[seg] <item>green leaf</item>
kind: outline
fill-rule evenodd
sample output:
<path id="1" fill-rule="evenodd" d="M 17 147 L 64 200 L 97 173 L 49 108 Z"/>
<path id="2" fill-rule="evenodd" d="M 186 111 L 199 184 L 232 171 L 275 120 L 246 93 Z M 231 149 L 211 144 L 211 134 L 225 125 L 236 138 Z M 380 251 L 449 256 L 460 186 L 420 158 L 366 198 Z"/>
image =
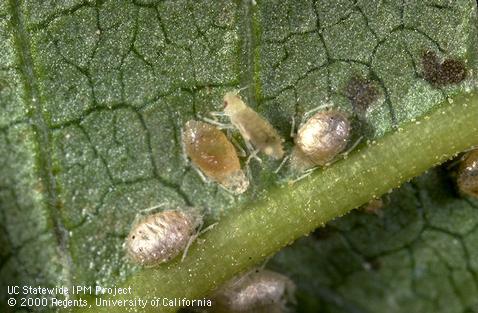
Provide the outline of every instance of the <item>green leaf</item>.
<path id="1" fill-rule="evenodd" d="M 302 239 L 279 253 L 269 265 L 273 269 L 286 273 L 298 284 L 299 312 L 383 312 L 385 307 L 388 312 L 474 312 L 477 304 L 478 282 L 478 264 L 476 260 L 478 238 L 476 218 L 478 199 L 460 198 L 454 190 L 454 184 L 448 171 L 443 167 L 431 171 L 407 184 L 384 198 L 385 204 L 381 216 L 355 211 L 317 231 L 311 236 Z M 314 266 L 302 266 L 307 263 Z"/>
<path id="2" fill-rule="evenodd" d="M 477 144 L 478 100 L 476 90 L 477 53 L 476 2 L 468 0 L 450 2 L 416 1 L 250 1 L 75 1 L 53 2 L 9 0 L 0 2 L 0 108 L 0 222 L 0 285 L 90 286 L 133 285 L 134 296 L 197 297 L 301 236 L 411 178 L 460 151 Z M 362 144 L 345 159 L 293 186 L 286 184 L 292 178 L 286 171 L 274 175 L 278 162 L 264 159 L 263 164 L 253 163 L 251 189 L 236 199 L 214 184 L 204 184 L 182 155 L 179 133 L 184 122 L 221 109 L 223 93 L 239 87 L 248 87 L 242 93 L 248 104 L 269 119 L 287 140 L 288 150 L 293 144 L 289 137 L 292 115 L 298 120 L 309 109 L 328 103 L 350 112 L 357 110 L 355 138 L 364 137 Z M 174 206 L 191 205 L 208 210 L 207 222 L 219 221 L 218 227 L 206 234 L 203 245 L 194 245 L 183 264 L 175 262 L 153 270 L 142 270 L 126 261 L 122 244 L 136 213 L 161 202 Z M 306 282 L 300 286 L 300 307 L 320 308 L 334 313 L 335 294 L 359 307 L 362 271 L 344 286 L 332 281 L 307 260 L 322 255 L 300 245 L 315 245 L 307 239 L 280 254 L 272 264 L 297 277 L 311 273 L 323 278 L 324 293 L 317 294 Z M 354 252 L 358 258 L 379 255 L 385 251 L 407 252 L 419 229 L 431 223 L 404 228 L 398 237 L 382 245 L 355 235 L 354 215 L 333 224 L 337 238 L 358 238 L 345 247 L 337 246 L 329 252 L 331 258 Z M 364 307 L 363 311 L 401 311 L 403 306 L 393 307 L 378 296 L 380 292 L 393 297 L 397 291 L 417 295 L 412 288 L 405 288 L 409 275 L 396 283 L 404 288 L 363 288 L 376 302 L 376 308 Z M 439 65 L 432 74 L 423 65 L 424 52 L 433 51 L 439 60 L 455 60 L 467 69 L 466 79 L 458 81 L 456 71 L 440 72 Z M 439 233 L 420 232 L 425 243 L 446 244 L 442 229 L 453 227 L 452 212 L 437 214 Z M 430 177 L 424 178 L 432 183 L 405 188 L 398 193 L 440 196 Z M 422 219 L 407 199 L 396 202 L 405 208 L 399 215 L 406 221 Z M 410 307 L 427 307 L 428 296 L 409 299 Z M 449 253 L 441 257 L 463 263 L 471 256 Z M 363 232 L 380 239 L 384 235 L 365 223 Z M 444 209 L 432 196 L 428 204 L 430 211 Z M 394 264 L 381 270 L 377 282 L 393 272 Z M 425 262 L 429 256 L 411 252 L 420 262 Z M 465 200 L 453 199 L 461 209 Z M 296 271 L 289 269 L 294 262 L 300 265 Z M 423 280 L 423 284 L 434 284 L 433 278 Z M 340 279 L 350 276 L 339 272 Z M 365 114 L 359 106 L 368 107 Z"/>

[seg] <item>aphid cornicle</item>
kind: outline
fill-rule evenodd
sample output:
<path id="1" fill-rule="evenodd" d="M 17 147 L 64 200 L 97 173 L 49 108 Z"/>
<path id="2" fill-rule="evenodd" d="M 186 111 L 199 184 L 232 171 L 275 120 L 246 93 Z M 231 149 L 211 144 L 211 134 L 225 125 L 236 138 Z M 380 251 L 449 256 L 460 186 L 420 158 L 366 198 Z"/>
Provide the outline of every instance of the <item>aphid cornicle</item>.
<path id="1" fill-rule="evenodd" d="M 228 282 L 217 290 L 213 295 L 214 306 L 211 312 L 220 313 L 231 313 L 268 312 L 276 313 L 285 312 L 287 302 L 294 302 L 295 285 L 288 277 L 272 271 L 266 270 L 253 270 Z"/>
<path id="2" fill-rule="evenodd" d="M 186 154 L 195 166 L 210 179 L 217 182 L 226 189 L 235 194 L 240 194 L 247 190 L 250 182 L 242 170 L 237 153 L 234 146 L 222 132 L 214 126 L 203 122 L 191 120 L 185 124 L 183 131 L 182 139 Z"/>
<path id="3" fill-rule="evenodd" d="M 322 111 L 315 114 L 302 125 L 301 125 L 295 138 L 295 146 L 291 160 L 293 167 L 300 169 L 305 169 L 316 166 L 322 166 L 326 165 L 334 159 L 338 154 L 344 150 L 347 145 L 351 135 L 351 125 L 347 115 L 342 112 L 334 110 Z"/>
<path id="4" fill-rule="evenodd" d="M 478 197 L 478 149 L 476 149 L 467 153 L 461 163 L 458 170 L 457 183 L 460 190 L 463 193 L 471 196 Z"/>
<path id="5" fill-rule="evenodd" d="M 134 224 L 126 240 L 126 246 L 127 252 L 131 260 L 139 264 L 147 267 L 151 267 L 170 260 L 174 258 L 188 247 L 197 232 L 197 228 L 202 224 L 202 218 L 200 214 L 193 211 L 166 210 L 161 212 L 144 217 Z"/>
<path id="6" fill-rule="evenodd" d="M 229 118 L 234 127 L 236 127 L 245 141 L 253 146 L 253 148 L 275 159 L 280 159 L 284 156 L 284 152 L 282 144 L 283 140 L 274 127 L 267 121 L 245 103 L 236 92 L 227 92 L 224 97 L 224 112 Z"/>

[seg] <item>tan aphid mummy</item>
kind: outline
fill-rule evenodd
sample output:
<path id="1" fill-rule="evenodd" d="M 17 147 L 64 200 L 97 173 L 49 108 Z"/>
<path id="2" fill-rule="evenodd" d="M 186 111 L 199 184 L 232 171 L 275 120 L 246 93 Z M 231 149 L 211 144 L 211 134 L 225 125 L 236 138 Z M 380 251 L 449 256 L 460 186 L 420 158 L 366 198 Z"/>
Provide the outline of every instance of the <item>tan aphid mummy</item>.
<path id="1" fill-rule="evenodd" d="M 319 112 L 315 114 L 302 125 L 301 125 L 295 138 L 295 147 L 291 159 L 291 163 L 293 167 L 298 169 L 303 170 L 316 166 L 325 166 L 338 156 L 337 155 L 344 150 L 347 145 L 351 135 L 351 125 L 347 115 L 339 111 L 332 110 Z"/>
<path id="2" fill-rule="evenodd" d="M 179 255 L 188 245 L 197 232 L 198 226 L 202 224 L 202 218 L 200 214 L 192 211 L 165 210 L 161 212 L 144 217 L 134 224 L 126 240 L 126 247 L 128 255 L 132 261 L 146 267 L 151 267 L 170 260 Z"/>
<path id="3" fill-rule="evenodd" d="M 459 188 L 462 193 L 471 196 L 478 197 L 478 149 L 476 149 L 467 153 L 464 158 L 460 165 L 458 170 L 457 183 Z"/>
<path id="4" fill-rule="evenodd" d="M 234 194 L 240 194 L 247 190 L 249 185 L 249 181 L 241 168 L 238 156 L 235 148 L 222 131 L 210 124 L 198 121 L 190 120 L 184 126 L 182 138 L 184 147 L 187 155 L 195 166 L 210 179 L 215 181 Z"/>
<path id="5" fill-rule="evenodd" d="M 254 148 L 267 155 L 276 159 L 280 159 L 284 156 L 284 152 L 282 144 L 283 140 L 270 123 L 256 112 L 245 103 L 236 92 L 227 92 L 224 97 L 224 112 L 229 118 L 232 124 L 238 129 L 245 141 L 251 144 Z"/>
<path id="6" fill-rule="evenodd" d="M 231 280 L 217 290 L 213 295 L 214 306 L 212 312 L 219 313 L 235 313 L 258 312 L 276 313 L 285 312 L 287 302 L 294 302 L 295 285 L 288 277 L 272 271 L 266 270 L 254 270 Z"/>

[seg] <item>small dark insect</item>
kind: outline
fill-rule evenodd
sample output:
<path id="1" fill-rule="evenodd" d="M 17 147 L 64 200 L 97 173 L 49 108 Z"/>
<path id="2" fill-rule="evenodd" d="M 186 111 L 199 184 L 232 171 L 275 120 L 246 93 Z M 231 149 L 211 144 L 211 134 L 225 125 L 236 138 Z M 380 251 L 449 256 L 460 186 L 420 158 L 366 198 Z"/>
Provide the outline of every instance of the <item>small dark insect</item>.
<path id="1" fill-rule="evenodd" d="M 185 250 L 195 237 L 198 226 L 202 224 L 202 218 L 200 214 L 190 211 L 165 210 L 161 212 L 147 216 L 134 224 L 127 238 L 126 245 L 127 252 L 131 260 L 143 266 L 151 267 L 170 260 L 174 258 L 180 253 Z"/>
<path id="2" fill-rule="evenodd" d="M 458 170 L 457 183 L 460 191 L 465 194 L 471 196 L 478 197 L 478 149 L 476 149 L 467 153 L 464 158 L 461 162 Z"/>
<path id="3" fill-rule="evenodd" d="M 182 142 L 186 153 L 196 167 L 210 179 L 217 182 L 227 190 L 235 194 L 240 194 L 247 190 L 249 185 L 249 181 L 242 170 L 237 153 L 233 145 L 223 133 L 213 125 L 198 121 L 190 120 L 185 124 L 182 135 Z"/>
<path id="4" fill-rule="evenodd" d="M 348 98 L 351 102 L 355 111 L 360 114 L 364 114 L 368 108 L 377 98 L 379 94 L 378 90 L 375 84 L 371 81 L 358 76 L 353 76 L 349 81 L 346 87 L 345 93 Z"/>
<path id="5" fill-rule="evenodd" d="M 291 166 L 296 169 L 303 170 L 316 166 L 325 166 L 335 158 L 338 154 L 344 150 L 348 143 L 351 133 L 351 125 L 347 115 L 341 111 L 332 110 L 328 111 L 322 111 L 315 114 L 300 127 L 295 139 L 295 147 L 291 159 Z"/>
<path id="6" fill-rule="evenodd" d="M 434 86 L 437 87 L 442 87 L 447 85 L 459 83 L 465 79 L 467 74 L 467 70 L 463 62 L 459 60 L 451 59 L 445 59 L 441 64 L 438 57 L 435 52 L 427 50 L 423 53 L 422 58 L 423 73 L 424 79 Z"/>
<path id="7" fill-rule="evenodd" d="M 285 312 L 287 302 L 294 302 L 295 285 L 288 277 L 272 271 L 257 269 L 249 272 L 242 276 L 236 277 L 217 290 L 213 295 L 214 306 L 211 312 L 218 313 L 248 313 L 252 312 L 277 313 Z"/>

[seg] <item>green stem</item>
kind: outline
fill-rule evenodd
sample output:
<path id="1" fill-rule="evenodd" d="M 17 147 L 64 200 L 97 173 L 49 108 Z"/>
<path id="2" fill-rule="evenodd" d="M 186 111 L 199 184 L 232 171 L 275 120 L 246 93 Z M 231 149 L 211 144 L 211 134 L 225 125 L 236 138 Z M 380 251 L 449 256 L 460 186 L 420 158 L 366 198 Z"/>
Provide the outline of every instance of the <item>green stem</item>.
<path id="1" fill-rule="evenodd" d="M 295 240 L 371 199 L 387 192 L 423 172 L 432 166 L 439 164 L 465 149 L 478 144 L 478 93 L 457 96 L 429 115 L 416 122 L 403 125 L 401 129 L 351 154 L 348 158 L 310 176 L 291 186 L 287 185 L 269 190 L 261 199 L 229 214 L 215 228 L 203 235 L 204 243 L 194 245 L 183 263 L 176 262 L 153 269 L 147 269 L 130 278 L 124 285 L 132 287 L 133 295 L 109 298 L 114 300 L 138 297 L 144 300 L 156 297 L 167 298 L 201 298 L 215 287 L 236 274 L 257 264 L 262 260 Z M 172 307 L 163 307 L 159 309 L 148 306 L 144 312 L 174 312 L 177 308 Z M 120 312 L 110 306 L 99 309 L 93 305 L 91 312 Z"/>

